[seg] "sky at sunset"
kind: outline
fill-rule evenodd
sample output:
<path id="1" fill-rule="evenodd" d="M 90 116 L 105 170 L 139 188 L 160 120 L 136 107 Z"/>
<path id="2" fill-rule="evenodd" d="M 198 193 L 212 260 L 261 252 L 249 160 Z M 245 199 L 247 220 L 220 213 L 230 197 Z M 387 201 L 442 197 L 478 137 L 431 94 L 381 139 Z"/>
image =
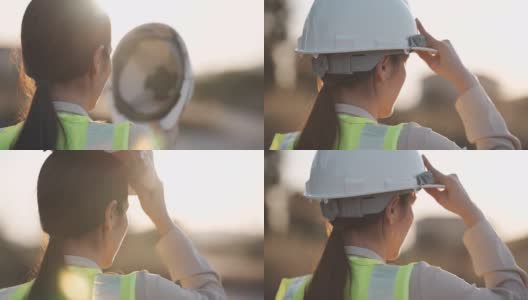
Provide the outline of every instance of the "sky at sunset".
<path id="1" fill-rule="evenodd" d="M 264 165 L 262 151 L 159 151 L 154 154 L 156 168 L 164 184 L 167 207 L 171 216 L 192 232 L 201 233 L 215 232 L 219 233 L 263 235 L 264 226 L 263 205 L 263 172 Z M 49 152 L 34 151 L 30 152 L 20 151 L 6 151 L 0 154 L 0 182 L 3 193 L 0 199 L 0 232 L 8 238 L 24 244 L 39 242 L 41 234 L 36 197 L 36 184 L 39 171 L 42 164 Z M 128 214 L 131 230 L 138 231 L 152 229 L 153 225 L 141 209 L 137 197 L 131 196 Z"/>
<path id="2" fill-rule="evenodd" d="M 170 25 L 180 33 L 187 45 L 194 68 L 197 74 L 222 72 L 226 70 L 251 68 L 263 65 L 264 31 L 263 17 L 264 13 L 263 1 L 257 0 L 225 0 L 221 1 L 207 0 L 179 1 L 155 0 L 144 1 L 140 0 L 97 0 L 109 14 L 112 20 L 114 49 L 118 42 L 128 31 L 141 24 L 153 22 L 161 22 Z M 19 43 L 20 27 L 25 9 L 30 0 L 2 0 L 0 12 L 0 45 L 14 45 Z M 241 10 L 245 13 L 233 13 Z"/>

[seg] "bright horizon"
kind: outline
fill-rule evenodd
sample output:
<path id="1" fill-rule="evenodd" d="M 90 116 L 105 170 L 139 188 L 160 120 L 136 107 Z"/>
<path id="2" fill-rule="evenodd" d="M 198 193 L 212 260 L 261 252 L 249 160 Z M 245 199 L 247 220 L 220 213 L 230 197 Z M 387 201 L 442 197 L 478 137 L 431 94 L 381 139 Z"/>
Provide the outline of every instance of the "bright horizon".
<path id="1" fill-rule="evenodd" d="M 526 194 L 526 169 L 528 165 L 528 154 L 523 151 L 506 152 L 476 151 L 419 151 L 427 156 L 436 168 L 445 174 L 456 173 L 471 198 L 481 209 L 501 237 L 508 241 L 516 240 L 522 238 L 528 238 L 528 223 L 526 215 L 528 205 L 525 200 Z M 286 153 L 283 152 L 281 170 L 282 182 L 293 190 L 299 192 L 304 192 L 304 185 L 309 175 L 311 164 L 315 151 L 295 151 Z M 431 217 L 458 217 L 442 208 L 435 200 L 424 191 L 420 191 L 417 195 L 417 200 L 413 208 L 415 219 L 407 242 L 411 242 L 414 236 L 416 221 Z"/>
<path id="2" fill-rule="evenodd" d="M 263 17 L 264 13 L 263 2 L 256 0 L 226 0 L 222 1 L 204 0 L 198 0 L 181 2 L 161 0 L 140 1 L 136 0 L 125 1 L 121 0 L 97 0 L 109 14 L 112 21 L 113 44 L 114 50 L 119 41 L 124 35 L 135 27 L 145 23 L 156 22 L 166 23 L 176 29 L 185 41 L 189 51 L 194 70 L 199 75 L 213 73 L 218 73 L 229 70 L 247 69 L 263 65 L 264 31 Z M 30 0 L 4 0 L 0 14 L 0 45 L 12 46 L 19 45 L 20 25 L 25 10 Z"/>
<path id="3" fill-rule="evenodd" d="M 161 179 L 164 183 L 166 204 L 172 218 L 180 222 L 186 231 L 197 234 L 206 233 L 220 233 L 250 235 L 264 235 L 263 194 L 264 159 L 261 151 L 156 151 L 154 155 L 156 168 Z M 39 221 L 36 194 L 36 182 L 41 165 L 50 152 L 34 151 L 5 151 L 0 154 L 0 165 L 2 169 L 0 180 L 3 193 L 0 203 L 0 236 L 24 245 L 33 245 L 41 240 L 42 234 Z M 131 232 L 135 232 L 155 229 L 151 221 L 142 211 L 137 197 L 130 196 L 130 207 L 127 213 Z"/>
<path id="4" fill-rule="evenodd" d="M 438 39 L 450 39 L 462 60 L 472 72 L 489 76 L 499 82 L 506 99 L 511 100 L 528 96 L 528 86 L 526 82 L 528 75 L 528 63 L 525 58 L 528 51 L 528 40 L 525 36 L 525 30 L 528 26 L 528 19 L 525 14 L 528 9 L 528 2 L 515 0 L 495 1 L 469 0 L 462 1 L 452 0 L 437 1 L 427 0 L 408 0 L 414 15 L 420 19 L 428 31 Z M 433 74 L 416 54 L 412 54 L 407 64 L 407 78 L 397 103 L 399 108 L 405 108 L 413 106 L 421 93 L 420 83 L 422 78 Z M 301 33 L 305 18 L 314 0 L 290 0 L 291 16 L 289 24 L 289 39 L 294 43 Z"/>

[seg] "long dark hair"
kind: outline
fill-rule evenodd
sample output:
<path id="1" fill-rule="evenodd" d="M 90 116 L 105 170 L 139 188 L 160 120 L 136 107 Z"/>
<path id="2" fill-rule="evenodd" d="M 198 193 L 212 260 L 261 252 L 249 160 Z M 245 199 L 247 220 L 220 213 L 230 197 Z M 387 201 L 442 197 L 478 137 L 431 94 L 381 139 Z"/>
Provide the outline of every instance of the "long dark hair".
<path id="1" fill-rule="evenodd" d="M 345 300 L 347 283 L 351 282 L 353 276 L 348 257 L 345 251 L 345 234 L 349 229 L 360 230 L 364 230 L 369 229 L 383 221 L 384 216 L 384 212 L 365 216 L 361 218 L 338 218 L 331 223 L 332 227 L 327 243 L 311 281 L 306 290 L 304 296 L 304 300 L 318 300 L 322 299 L 329 300 Z M 399 196 L 399 204 L 405 208 L 410 205 L 409 194 L 403 194 Z"/>
<path id="2" fill-rule="evenodd" d="M 118 209 L 124 213 L 128 190 L 128 185 L 126 177 L 120 162 L 110 154 L 102 151 L 55 151 L 45 162 L 40 171 L 37 187 L 37 193 L 40 221 L 43 229 L 50 237 L 39 271 L 26 300 L 49 300 L 60 299 L 62 294 L 59 287 L 58 277 L 60 270 L 65 266 L 63 246 L 66 240 L 73 238 L 78 238 L 96 229 L 104 223 L 105 211 L 109 203 L 115 199 L 118 203 Z"/>
<path id="3" fill-rule="evenodd" d="M 358 72 L 352 75 L 327 74 L 322 78 L 323 86 L 317 97 L 311 112 L 305 124 L 299 139 L 295 147 L 298 150 L 334 150 L 340 129 L 338 117 L 335 109 L 336 99 L 339 92 L 346 88 L 350 88 L 371 83 L 373 86 L 373 78 L 376 70 L 374 69 L 366 72 Z M 404 59 L 405 55 L 389 55 L 391 63 L 396 65 L 400 64 Z"/>
<path id="4" fill-rule="evenodd" d="M 26 114 L 24 126 L 13 149 L 28 150 L 43 150 L 56 149 L 57 140 L 60 132 L 64 133 L 51 99 L 51 91 L 55 84 L 66 83 L 93 72 L 93 58 L 96 50 L 103 45 L 109 52 L 111 40 L 111 25 L 109 17 L 91 0 L 32 0 L 27 8 L 23 19 L 21 37 L 23 63 L 26 74 L 33 80 L 36 87 L 29 110 Z"/>

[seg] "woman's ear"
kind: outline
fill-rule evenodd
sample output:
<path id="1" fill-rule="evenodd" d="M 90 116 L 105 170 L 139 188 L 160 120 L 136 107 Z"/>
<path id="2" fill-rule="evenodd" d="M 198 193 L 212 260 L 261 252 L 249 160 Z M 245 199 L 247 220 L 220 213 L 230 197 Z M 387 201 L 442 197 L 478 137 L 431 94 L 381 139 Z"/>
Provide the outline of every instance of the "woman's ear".
<path id="1" fill-rule="evenodd" d="M 119 213 L 118 208 L 118 203 L 116 200 L 112 200 L 107 206 L 105 210 L 105 214 L 104 227 L 105 232 L 109 232 L 117 225 L 116 223 L 118 220 Z"/>
<path id="2" fill-rule="evenodd" d="M 322 79 L 319 77 L 318 76 L 316 80 L 317 88 L 317 92 L 320 92 L 323 87 L 324 83 Z"/>
<path id="3" fill-rule="evenodd" d="M 393 65 L 392 64 L 389 56 L 384 56 L 382 60 L 376 65 L 376 72 L 375 70 L 376 78 L 381 82 L 389 80 L 391 77 Z"/>
<path id="4" fill-rule="evenodd" d="M 401 210 L 399 203 L 400 196 L 398 195 L 394 195 L 391 200 L 387 206 L 385 210 L 385 217 L 389 223 L 389 224 L 393 224 L 397 222 L 400 216 Z"/>
<path id="5" fill-rule="evenodd" d="M 94 54 L 93 63 L 93 67 L 94 75 L 104 73 L 106 68 L 109 61 L 109 55 L 105 47 L 106 46 L 100 45 L 96 50 Z"/>

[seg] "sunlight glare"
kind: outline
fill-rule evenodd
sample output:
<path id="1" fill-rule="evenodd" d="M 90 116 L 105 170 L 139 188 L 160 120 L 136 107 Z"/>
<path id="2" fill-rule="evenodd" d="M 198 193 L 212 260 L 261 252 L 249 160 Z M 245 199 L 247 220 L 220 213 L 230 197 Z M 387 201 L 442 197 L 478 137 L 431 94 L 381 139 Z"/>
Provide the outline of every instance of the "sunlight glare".
<path id="1" fill-rule="evenodd" d="M 59 275 L 59 283 L 60 287 L 67 299 L 78 300 L 86 299 L 86 295 L 90 295 L 90 284 L 87 279 L 82 276 L 78 273 L 70 270 L 63 270 Z"/>

